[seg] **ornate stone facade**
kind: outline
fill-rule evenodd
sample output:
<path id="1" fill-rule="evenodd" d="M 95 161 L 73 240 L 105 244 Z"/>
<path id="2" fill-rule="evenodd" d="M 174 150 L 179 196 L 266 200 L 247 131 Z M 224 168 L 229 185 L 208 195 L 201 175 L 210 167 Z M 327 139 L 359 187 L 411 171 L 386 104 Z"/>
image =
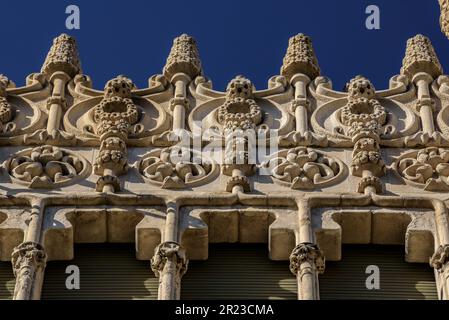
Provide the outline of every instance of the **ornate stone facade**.
<path id="1" fill-rule="evenodd" d="M 245 76 L 237 76 L 229 82 L 226 92 L 214 90 L 211 82 L 204 74 L 196 41 L 185 34 L 175 39 L 162 74 L 150 77 L 146 88 L 138 88 L 126 76 L 119 76 L 107 82 L 103 90 L 94 89 L 90 78 L 82 73 L 75 40 L 65 34 L 56 38 L 40 73 L 30 74 L 24 87 L 17 87 L 5 76 L 0 76 L 0 155 L 3 169 L 0 173 L 0 212 L 4 218 L 0 225 L 0 257 L 4 262 L 12 260 L 16 277 L 16 299 L 39 299 L 46 262 L 72 259 L 76 242 L 122 242 L 130 228 L 135 237 L 137 259 L 146 260 L 160 280 L 159 299 L 178 299 L 182 285 L 182 276 L 188 271 L 188 260 L 207 260 L 209 242 L 268 242 L 270 259 L 283 261 L 298 278 L 298 299 L 319 299 L 319 274 L 326 272 L 325 261 L 340 261 L 342 244 L 402 244 L 407 262 L 430 263 L 435 272 L 440 299 L 449 299 L 448 249 L 449 243 L 448 205 L 449 171 L 449 77 L 445 75 L 429 39 L 419 34 L 407 42 L 403 64 L 398 75 L 391 78 L 389 88 L 380 91 L 364 76 L 354 76 L 343 91 L 334 90 L 330 79 L 322 75 L 310 38 L 300 33 L 290 40 L 280 73 L 269 79 L 267 88 L 257 88 Z M 261 213 L 272 218 L 263 233 L 254 232 L 262 222 Z M 246 217 L 250 223 L 238 219 L 222 220 L 235 215 Z M 124 219 L 131 214 L 135 219 Z"/>

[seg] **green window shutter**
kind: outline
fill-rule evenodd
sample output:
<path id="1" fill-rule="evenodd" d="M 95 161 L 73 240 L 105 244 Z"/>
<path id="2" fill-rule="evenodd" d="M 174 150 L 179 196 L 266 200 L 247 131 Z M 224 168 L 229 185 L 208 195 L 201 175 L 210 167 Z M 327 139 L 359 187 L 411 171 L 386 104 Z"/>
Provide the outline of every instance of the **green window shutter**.
<path id="1" fill-rule="evenodd" d="M 182 280 L 181 293 L 181 299 L 192 300 L 213 299 L 297 299 L 297 287 L 296 278 L 289 272 L 289 265 L 288 261 L 280 262 L 269 261 L 267 245 L 225 244 L 209 245 L 209 259 L 205 261 L 190 261 L 188 269 Z"/>
<path id="2" fill-rule="evenodd" d="M 71 300 L 84 299 L 109 300 L 118 299 L 122 300 L 139 299 L 157 299 L 158 291 L 158 281 L 151 270 L 150 261 L 138 261 L 135 257 L 135 250 L 134 245 L 130 245 L 103 244 L 101 245 L 75 245 L 75 258 L 73 261 L 55 262 L 49 262 L 46 269 L 42 294 L 42 299 L 56 299 Z M 80 269 L 80 290 L 67 290 L 65 284 L 66 279 L 69 275 L 65 273 L 66 267 L 70 265 L 77 265 Z"/>
<path id="3" fill-rule="evenodd" d="M 13 297 L 15 285 L 15 278 L 13 273 L 12 264 L 9 262 L 0 262 L 0 300 L 11 300 Z"/>
<path id="4" fill-rule="evenodd" d="M 433 299 L 437 299 L 437 292 L 433 270 L 428 264 L 413 264 L 404 262 L 404 246 L 367 246 L 349 245 L 343 247 L 343 258 L 341 262 L 327 262 L 325 273 L 320 276 L 320 295 L 322 300 L 331 299 L 360 299 L 364 300 L 377 299 L 399 299 L 404 300 Z M 367 290 L 365 284 L 366 279 L 371 275 L 365 273 L 366 269 L 370 265 L 375 265 L 379 267 L 380 271 L 380 290 Z"/>

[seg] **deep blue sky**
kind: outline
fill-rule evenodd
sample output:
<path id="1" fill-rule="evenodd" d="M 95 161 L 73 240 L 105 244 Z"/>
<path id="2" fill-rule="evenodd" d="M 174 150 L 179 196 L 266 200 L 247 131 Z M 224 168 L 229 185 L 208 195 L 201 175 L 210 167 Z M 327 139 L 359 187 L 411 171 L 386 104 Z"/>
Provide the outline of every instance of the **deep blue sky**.
<path id="1" fill-rule="evenodd" d="M 223 89 L 229 80 L 240 73 L 248 77 L 262 90 L 271 76 L 278 74 L 287 45 L 289 37 L 300 32 L 312 36 L 323 75 L 331 76 L 335 88 L 341 89 L 348 79 L 357 74 L 362 74 L 370 78 L 378 89 L 386 88 L 390 77 L 399 72 L 407 38 L 421 32 L 431 38 L 443 65 L 449 70 L 449 42 L 439 30 L 439 9 L 437 0 L 289 0 L 282 1 L 194 0 L 188 1 L 102 0 L 8 1 L 3 4 L 0 13 L 1 29 L 0 72 L 22 85 L 27 74 L 39 70 L 54 37 L 63 31 L 75 36 L 78 40 L 84 73 L 93 77 L 95 88 L 103 88 L 105 82 L 119 74 L 127 75 L 140 87 L 146 86 L 148 77 L 161 72 L 174 37 L 183 33 L 188 33 L 197 39 L 205 73 L 213 82 L 215 88 Z M 65 7 L 71 4 L 79 5 L 81 12 L 81 30 L 68 32 L 65 28 Z M 366 30 L 365 25 L 365 8 L 370 4 L 379 5 L 381 12 L 381 30 Z"/>

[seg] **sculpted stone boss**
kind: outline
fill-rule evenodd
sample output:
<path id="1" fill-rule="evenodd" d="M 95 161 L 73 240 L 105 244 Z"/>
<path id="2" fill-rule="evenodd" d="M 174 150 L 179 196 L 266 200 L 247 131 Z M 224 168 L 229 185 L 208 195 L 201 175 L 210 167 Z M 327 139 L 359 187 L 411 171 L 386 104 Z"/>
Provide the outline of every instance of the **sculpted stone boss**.
<path id="1" fill-rule="evenodd" d="M 47 261 L 74 259 L 74 242 L 136 242 L 136 258 L 145 260 L 159 279 L 159 299 L 179 299 L 183 276 L 188 270 L 188 260 L 207 260 L 209 242 L 264 242 L 269 244 L 269 259 L 285 261 L 297 278 L 299 300 L 319 299 L 319 275 L 325 272 L 325 261 L 340 261 L 342 243 L 403 245 L 406 262 L 428 262 L 434 268 L 439 299 L 449 299 L 449 231 L 447 206 L 449 185 L 449 81 L 428 38 L 418 35 L 408 40 L 400 74 L 391 78 L 389 89 L 378 91 L 366 77 L 356 76 L 349 81 L 344 91 L 333 90 L 331 79 L 322 76 L 310 38 L 302 34 L 292 37 L 279 75 L 270 78 L 266 89 L 257 90 L 249 79 L 239 76 L 229 82 L 226 92 L 214 91 L 211 81 L 204 76 L 196 41 L 185 34 L 175 39 L 162 74 L 150 77 L 147 88 L 138 89 L 128 77 L 120 76 L 107 82 L 103 91 L 93 89 L 91 79 L 82 73 L 75 39 L 63 34 L 55 39 L 41 70 L 28 76 L 25 87 L 17 87 L 6 76 L 0 76 L 0 156 L 2 164 L 0 187 L 0 260 L 12 262 L 16 279 L 14 299 L 40 299 Z M 254 159 L 252 150 L 278 147 L 266 160 Z M 218 158 L 204 151 L 211 146 L 224 151 Z M 264 139 L 256 139 L 242 132 L 264 134 Z M 440 0 L 445 16 L 446 1 Z M 272 222 L 264 229 L 268 215 Z"/>

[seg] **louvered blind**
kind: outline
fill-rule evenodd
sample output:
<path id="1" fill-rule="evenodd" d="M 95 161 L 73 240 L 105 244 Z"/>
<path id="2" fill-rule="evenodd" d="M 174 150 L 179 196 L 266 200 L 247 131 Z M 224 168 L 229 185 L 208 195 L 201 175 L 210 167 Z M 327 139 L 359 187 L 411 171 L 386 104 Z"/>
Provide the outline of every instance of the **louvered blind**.
<path id="1" fill-rule="evenodd" d="M 223 245 L 211 245 L 209 249 L 209 261 L 190 261 L 188 270 L 182 281 L 181 298 L 188 300 L 213 299 L 297 299 L 297 287 L 296 278 L 289 272 L 289 265 L 288 261 L 280 262 L 269 261 L 268 252 L 266 245 L 246 245 L 241 244 L 231 245 Z"/>
<path id="2" fill-rule="evenodd" d="M 15 283 L 15 278 L 13 273 L 12 266 L 10 262 L 0 262 L 0 300 L 10 300 L 13 298 Z"/>
<path id="3" fill-rule="evenodd" d="M 343 246 L 343 260 L 340 262 L 326 262 L 326 272 L 320 277 L 320 291 L 321 299 L 400 299 L 437 299 L 437 294 L 434 275 L 432 268 L 427 264 L 413 264 L 404 262 L 404 247 L 400 246 L 351 246 Z M 375 265 L 379 267 L 380 273 L 380 290 L 366 290 L 365 281 L 370 274 L 364 273 L 368 265 Z"/>
<path id="4" fill-rule="evenodd" d="M 118 299 L 122 300 L 135 299 L 157 299 L 158 287 L 158 282 L 151 270 L 149 261 L 138 261 L 135 257 L 135 250 L 134 245 L 126 245 L 106 244 L 104 245 L 77 245 L 75 248 L 75 258 L 73 261 L 57 262 L 49 262 L 47 265 L 42 295 L 42 299 L 104 299 L 109 300 Z M 67 265 L 77 265 L 80 269 L 80 290 L 67 290 L 65 284 L 66 280 L 69 275 L 65 273 Z"/>

